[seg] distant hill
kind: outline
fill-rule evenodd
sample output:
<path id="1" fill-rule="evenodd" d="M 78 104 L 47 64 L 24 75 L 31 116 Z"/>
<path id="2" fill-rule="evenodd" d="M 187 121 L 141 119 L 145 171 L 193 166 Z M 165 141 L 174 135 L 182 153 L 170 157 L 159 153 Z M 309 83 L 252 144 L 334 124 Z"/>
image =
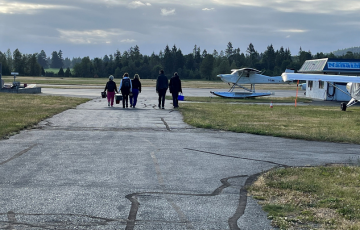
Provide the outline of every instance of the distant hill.
<path id="1" fill-rule="evenodd" d="M 340 49 L 336 51 L 333 51 L 333 54 L 337 56 L 341 56 L 346 54 L 349 50 L 350 51 L 353 53 L 360 53 L 360 47 L 351 47 L 353 48 Z"/>

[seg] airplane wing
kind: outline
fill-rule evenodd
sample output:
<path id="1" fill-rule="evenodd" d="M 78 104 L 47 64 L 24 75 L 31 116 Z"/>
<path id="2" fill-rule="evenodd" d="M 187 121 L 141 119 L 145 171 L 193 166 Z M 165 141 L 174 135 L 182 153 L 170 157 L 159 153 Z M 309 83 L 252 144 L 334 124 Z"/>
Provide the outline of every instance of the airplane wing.
<path id="1" fill-rule="evenodd" d="M 351 82 L 356 83 L 360 83 L 360 77 L 354 76 L 335 75 L 319 74 L 311 74 L 291 73 L 283 73 L 281 76 L 285 82 L 297 80 L 303 80 L 318 81 L 337 82 L 342 82 L 346 83 Z"/>
<path id="2" fill-rule="evenodd" d="M 250 68 L 243 68 L 241 69 L 233 69 L 231 70 L 233 75 L 235 73 L 237 72 L 240 77 L 240 75 L 249 76 L 251 74 L 257 73 L 259 74 L 262 72 L 256 69 Z"/>

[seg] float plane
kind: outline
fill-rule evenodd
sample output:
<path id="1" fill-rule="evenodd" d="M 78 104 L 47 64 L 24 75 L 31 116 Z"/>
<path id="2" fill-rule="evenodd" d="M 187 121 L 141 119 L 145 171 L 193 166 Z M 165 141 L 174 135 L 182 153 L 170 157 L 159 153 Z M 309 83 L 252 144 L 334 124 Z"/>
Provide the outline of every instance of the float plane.
<path id="1" fill-rule="evenodd" d="M 360 99 L 360 77 L 354 76 L 337 75 L 319 74 L 307 74 L 295 73 L 291 73 L 283 72 L 282 77 L 284 82 L 292 82 L 296 80 L 320 81 L 325 81 L 327 82 L 334 87 L 351 97 L 351 99 L 348 103 L 342 102 L 341 105 L 341 109 L 342 111 L 346 111 L 347 107 L 349 107 L 356 104 Z M 346 88 L 348 92 L 346 92 L 338 87 L 337 86 L 334 82 L 344 83 L 348 83 L 347 84 Z"/>
<path id="2" fill-rule="evenodd" d="M 216 75 L 223 81 L 227 83 L 232 86 L 228 92 L 215 92 L 211 91 L 211 93 L 217 96 L 229 98 L 248 98 L 253 97 L 268 96 L 272 94 L 270 92 L 266 93 L 255 93 L 255 84 L 281 84 L 285 83 L 281 76 L 273 77 L 262 75 L 262 72 L 256 69 L 250 68 L 244 68 L 240 69 L 232 69 L 232 74 L 222 74 Z M 246 91 L 238 92 L 233 92 L 236 87 L 244 89 Z M 244 84 L 248 84 L 252 85 L 250 89 L 243 86 Z"/>

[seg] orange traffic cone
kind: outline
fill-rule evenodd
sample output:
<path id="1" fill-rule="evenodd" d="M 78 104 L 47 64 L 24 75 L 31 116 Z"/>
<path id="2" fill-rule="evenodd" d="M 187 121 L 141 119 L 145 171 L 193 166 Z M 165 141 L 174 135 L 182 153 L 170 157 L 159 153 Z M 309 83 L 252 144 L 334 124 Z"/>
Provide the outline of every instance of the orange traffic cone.
<path id="1" fill-rule="evenodd" d="M 273 104 L 271 100 L 270 107 L 271 108 L 273 108 Z"/>

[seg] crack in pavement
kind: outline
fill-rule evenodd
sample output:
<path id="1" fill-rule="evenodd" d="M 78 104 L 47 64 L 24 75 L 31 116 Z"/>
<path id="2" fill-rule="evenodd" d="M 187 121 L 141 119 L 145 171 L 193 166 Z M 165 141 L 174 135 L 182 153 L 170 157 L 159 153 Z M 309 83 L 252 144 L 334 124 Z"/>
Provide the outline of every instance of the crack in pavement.
<path id="1" fill-rule="evenodd" d="M 33 145 L 26 149 L 22 151 L 21 151 L 10 158 L 9 159 L 2 162 L 0 162 L 0 165 L 6 164 L 8 162 L 16 158 L 17 158 L 31 150 L 33 147 L 37 146 L 37 144 L 33 144 Z"/>
<path id="2" fill-rule="evenodd" d="M 161 118 L 162 121 L 166 127 L 167 130 L 170 131 L 171 131 L 170 127 L 169 126 L 165 120 L 164 118 Z"/>
<path id="3" fill-rule="evenodd" d="M 108 224 L 112 222 L 118 222 L 123 225 L 127 224 L 125 219 L 117 219 L 100 217 L 92 216 L 93 215 L 75 214 L 62 213 L 52 214 L 35 214 L 21 213 L 17 213 L 10 211 L 6 213 L 0 213 L 0 216 L 6 215 L 9 221 L 0 221 L 0 223 L 8 225 L 3 229 L 15 229 L 14 226 L 22 226 L 39 229 L 57 229 L 62 228 L 60 229 L 67 228 L 74 228 L 85 227 L 86 230 L 89 227 L 103 226 Z M 16 216 L 25 216 L 30 217 L 43 216 L 64 217 L 66 218 L 66 221 L 56 221 L 52 219 L 53 221 L 46 222 L 46 224 L 35 224 L 23 222 L 16 220 Z M 68 217 L 88 218 L 91 220 L 87 222 L 75 220 L 73 222 L 68 220 Z"/>
<path id="4" fill-rule="evenodd" d="M 244 186 L 240 189 L 240 195 L 238 207 L 235 213 L 232 217 L 230 217 L 228 221 L 230 229 L 233 230 L 240 230 L 240 229 L 237 224 L 238 219 L 244 214 L 247 204 L 247 193 L 248 195 L 247 188 L 252 184 L 253 184 L 258 177 L 262 173 L 259 173 L 249 176 L 245 182 Z"/>
<path id="5" fill-rule="evenodd" d="M 221 154 L 205 151 L 193 149 L 187 148 L 183 148 L 186 150 L 188 150 L 198 152 L 205 153 L 213 155 L 217 155 L 217 156 L 233 158 L 240 159 L 255 161 L 267 163 L 273 164 L 277 165 L 281 167 L 291 167 L 289 166 L 284 164 L 280 164 L 272 161 L 261 160 L 257 159 L 242 157 L 234 156 Z"/>

